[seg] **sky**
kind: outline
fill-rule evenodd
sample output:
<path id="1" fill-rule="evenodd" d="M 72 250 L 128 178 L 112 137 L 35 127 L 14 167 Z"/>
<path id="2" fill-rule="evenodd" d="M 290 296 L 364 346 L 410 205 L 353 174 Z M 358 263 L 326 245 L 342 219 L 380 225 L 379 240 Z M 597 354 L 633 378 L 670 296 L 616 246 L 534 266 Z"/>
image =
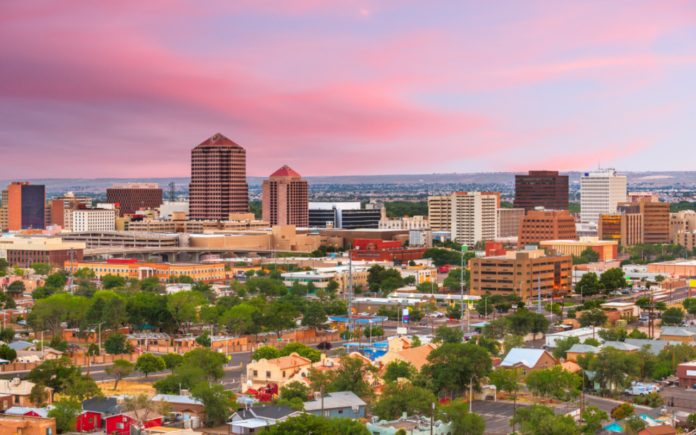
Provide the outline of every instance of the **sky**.
<path id="1" fill-rule="evenodd" d="M 591 0 L 381 1 L 359 0 L 118 0 L 25 0 L 0 2 L 0 179 L 190 177 L 190 149 L 216 133 L 221 133 L 247 149 L 247 176 L 268 176 L 285 163 L 304 176 L 449 173 L 543 170 L 582 171 L 601 166 L 626 171 L 693 170 L 696 138 L 696 1 Z"/>

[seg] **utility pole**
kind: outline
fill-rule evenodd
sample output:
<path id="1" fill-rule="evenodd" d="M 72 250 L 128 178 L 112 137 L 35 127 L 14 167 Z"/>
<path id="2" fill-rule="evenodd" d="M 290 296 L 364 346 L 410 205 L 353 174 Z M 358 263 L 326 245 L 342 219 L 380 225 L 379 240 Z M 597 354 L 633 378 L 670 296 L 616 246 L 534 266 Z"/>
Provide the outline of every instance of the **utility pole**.
<path id="1" fill-rule="evenodd" d="M 461 294 L 460 307 L 461 311 L 460 313 L 461 331 L 464 332 L 464 319 L 463 315 L 464 301 L 464 290 L 463 271 L 463 267 L 464 255 L 462 251 L 461 256 L 461 266 L 460 273 L 461 271 L 460 282 Z M 462 248 L 463 252 L 464 248 Z"/>

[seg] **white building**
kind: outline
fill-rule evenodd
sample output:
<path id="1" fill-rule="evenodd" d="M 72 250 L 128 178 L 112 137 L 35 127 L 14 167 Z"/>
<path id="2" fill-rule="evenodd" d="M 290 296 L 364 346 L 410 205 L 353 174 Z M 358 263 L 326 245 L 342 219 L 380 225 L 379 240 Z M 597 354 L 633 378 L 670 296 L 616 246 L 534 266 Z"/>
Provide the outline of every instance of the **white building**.
<path id="1" fill-rule="evenodd" d="M 618 176 L 615 169 L 605 169 L 594 172 L 586 173 L 581 177 L 581 221 L 584 225 L 593 222 L 597 222 L 600 214 L 609 214 L 616 213 L 618 203 L 627 201 L 627 180 L 626 176 Z"/>
<path id="2" fill-rule="evenodd" d="M 411 216 L 413 217 L 391 218 L 384 218 L 379 221 L 379 229 L 396 230 L 408 230 L 425 229 L 429 228 L 428 216 Z"/>
<path id="3" fill-rule="evenodd" d="M 484 240 L 493 240 L 496 236 L 498 224 L 497 220 L 498 196 L 493 194 L 478 192 L 456 192 L 452 194 L 452 211 L 451 216 L 452 222 L 451 235 L 452 239 L 459 243 L 470 247 L 474 246 L 476 242 Z"/>
<path id="4" fill-rule="evenodd" d="M 172 220 L 172 213 L 177 212 L 184 212 L 188 220 L 189 214 L 189 201 L 177 201 L 175 202 L 164 202 L 160 207 L 160 217 L 165 220 Z"/>
<path id="5" fill-rule="evenodd" d="M 569 337 L 576 337 L 580 339 L 580 343 L 583 343 L 585 339 L 593 337 L 599 341 L 600 343 L 604 341 L 599 336 L 598 332 L 604 329 L 602 328 L 594 328 L 594 333 L 592 327 L 586 327 L 577 329 L 546 335 L 545 342 L 546 346 L 553 348 L 557 347 L 556 346 L 556 341 L 560 339 L 565 339 Z"/>
<path id="6" fill-rule="evenodd" d="M 89 209 L 73 210 L 72 229 L 75 232 L 111 231 L 115 231 L 115 224 L 116 210 Z"/>

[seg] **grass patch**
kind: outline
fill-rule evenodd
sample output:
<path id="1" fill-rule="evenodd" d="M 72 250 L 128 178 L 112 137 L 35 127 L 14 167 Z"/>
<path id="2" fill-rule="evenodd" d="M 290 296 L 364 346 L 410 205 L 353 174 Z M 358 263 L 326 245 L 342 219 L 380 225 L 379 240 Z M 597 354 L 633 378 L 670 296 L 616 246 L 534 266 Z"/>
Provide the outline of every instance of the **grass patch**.
<path id="1" fill-rule="evenodd" d="M 574 302 L 564 302 L 564 306 L 567 307 L 575 306 L 577 304 Z"/>

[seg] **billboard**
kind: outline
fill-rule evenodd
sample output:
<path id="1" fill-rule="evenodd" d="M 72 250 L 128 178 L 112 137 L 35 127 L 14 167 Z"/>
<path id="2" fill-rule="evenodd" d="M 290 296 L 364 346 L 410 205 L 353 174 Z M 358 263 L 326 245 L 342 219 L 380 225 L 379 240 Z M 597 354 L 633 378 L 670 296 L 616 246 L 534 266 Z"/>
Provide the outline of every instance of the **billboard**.
<path id="1" fill-rule="evenodd" d="M 696 288 L 696 279 L 690 279 L 689 282 L 689 287 L 694 288 Z"/>

